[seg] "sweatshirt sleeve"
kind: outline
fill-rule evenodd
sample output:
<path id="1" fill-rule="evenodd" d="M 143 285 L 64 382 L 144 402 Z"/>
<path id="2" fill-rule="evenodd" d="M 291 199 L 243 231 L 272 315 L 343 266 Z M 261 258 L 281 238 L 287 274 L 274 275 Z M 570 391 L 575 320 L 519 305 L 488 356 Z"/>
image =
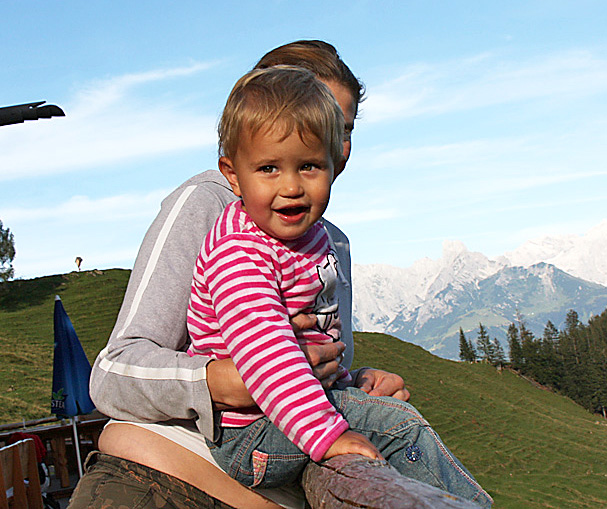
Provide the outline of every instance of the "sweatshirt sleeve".
<path id="1" fill-rule="evenodd" d="M 188 342 L 186 315 L 195 260 L 204 237 L 227 203 L 235 196 L 215 178 L 200 182 L 187 182 L 164 200 L 159 214 L 146 234 L 135 263 L 117 321 L 108 343 L 94 363 L 90 383 L 91 397 L 99 410 L 114 419 L 144 422 L 160 422 L 172 419 L 194 419 L 199 430 L 212 440 L 214 427 L 212 405 L 206 381 L 206 365 L 209 359 L 201 356 L 191 357 L 185 352 Z"/>
<path id="2" fill-rule="evenodd" d="M 329 402 L 321 385 L 315 377 L 293 333 L 287 312 L 280 295 L 279 283 L 281 275 L 275 252 L 254 235 L 236 234 L 224 237 L 204 260 L 199 256 L 192 291 L 199 292 L 200 278 L 204 277 L 217 317 L 224 343 L 252 397 L 264 413 L 292 442 L 315 461 L 320 461 L 329 447 L 348 428 L 348 424 Z M 195 317 L 189 315 L 190 330 L 195 345 L 196 338 L 192 333 Z"/>
<path id="3" fill-rule="evenodd" d="M 339 312 L 341 324 L 341 335 L 340 340 L 345 343 L 346 347 L 343 364 L 345 367 L 350 368 L 354 355 L 354 344 L 352 330 L 352 296 L 351 273 L 351 265 L 349 243 L 347 236 L 338 228 L 327 220 L 323 218 L 323 222 L 329 234 L 332 245 L 336 252 L 340 268 L 344 277 L 338 283 L 337 292 L 339 303 Z"/>

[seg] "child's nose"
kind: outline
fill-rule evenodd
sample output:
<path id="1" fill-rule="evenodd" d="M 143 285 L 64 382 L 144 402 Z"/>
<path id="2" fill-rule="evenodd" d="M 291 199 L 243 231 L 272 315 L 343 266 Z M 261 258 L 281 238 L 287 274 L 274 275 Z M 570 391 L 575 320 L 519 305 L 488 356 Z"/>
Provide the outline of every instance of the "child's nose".
<path id="1" fill-rule="evenodd" d="M 286 197 L 297 197 L 302 195 L 304 191 L 302 184 L 300 175 L 298 173 L 294 174 L 285 174 L 281 180 L 281 194 Z"/>

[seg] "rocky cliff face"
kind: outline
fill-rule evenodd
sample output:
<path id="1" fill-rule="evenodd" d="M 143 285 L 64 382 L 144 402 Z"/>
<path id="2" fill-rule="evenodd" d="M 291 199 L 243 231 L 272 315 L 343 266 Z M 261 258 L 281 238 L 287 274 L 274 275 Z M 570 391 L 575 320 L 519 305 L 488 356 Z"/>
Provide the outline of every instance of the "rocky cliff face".
<path id="1" fill-rule="evenodd" d="M 385 332 L 419 345 L 443 357 L 458 358 L 458 333 L 460 326 L 475 339 L 479 321 L 488 328 L 490 335 L 504 342 L 507 327 L 520 314 L 534 333 L 540 336 L 548 319 L 560 328 L 569 309 L 575 309 L 583 321 L 607 308 L 607 220 L 603 222 L 583 236 L 548 237 L 527 242 L 516 250 L 492 260 L 480 253 L 469 252 L 460 241 L 448 241 L 444 243 L 442 258 L 438 260 L 420 259 L 407 269 L 380 265 L 353 266 L 353 322 L 355 330 Z"/>

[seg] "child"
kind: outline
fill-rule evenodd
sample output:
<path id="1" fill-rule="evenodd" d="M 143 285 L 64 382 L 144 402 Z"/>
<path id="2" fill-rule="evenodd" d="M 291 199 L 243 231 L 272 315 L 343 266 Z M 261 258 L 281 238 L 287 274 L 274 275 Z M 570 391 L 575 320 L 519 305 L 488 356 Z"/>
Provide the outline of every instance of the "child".
<path id="1" fill-rule="evenodd" d="M 306 342 L 327 342 L 339 338 L 338 311 L 334 291 L 339 269 L 321 218 L 327 206 L 336 166 L 342 164 L 343 116 L 329 89 L 305 69 L 281 66 L 250 72 L 238 81 L 229 97 L 219 125 L 220 169 L 241 201 L 230 203 L 205 239 L 197 259 L 188 314 L 188 328 L 191 338 L 190 355 L 201 354 L 222 358 L 231 357 L 257 406 L 253 408 L 222 412 L 220 440 L 208 444 L 215 460 L 227 473 L 249 487 L 275 487 L 295 481 L 311 457 L 315 462 L 340 454 L 355 453 L 381 459 L 377 445 L 391 464 L 404 474 L 450 491 L 435 450 L 447 451 L 448 463 L 469 486 L 468 499 L 485 493 L 450 453 L 412 406 L 392 398 L 374 398 L 352 387 L 323 391 L 298 344 Z M 319 318 L 317 328 L 294 334 L 288 319 L 302 312 L 315 313 Z M 340 382 L 342 388 L 348 384 L 347 372 Z"/>

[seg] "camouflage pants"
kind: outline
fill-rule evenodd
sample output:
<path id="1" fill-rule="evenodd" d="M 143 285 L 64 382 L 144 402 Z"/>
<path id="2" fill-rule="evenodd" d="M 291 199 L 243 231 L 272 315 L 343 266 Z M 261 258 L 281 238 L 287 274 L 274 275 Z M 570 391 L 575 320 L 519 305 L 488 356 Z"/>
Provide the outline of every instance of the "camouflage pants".
<path id="1" fill-rule="evenodd" d="M 85 464 L 86 472 L 76 487 L 69 504 L 68 509 L 112 509 L 116 508 L 149 509 L 184 509 L 205 508 L 232 509 L 232 507 L 210 496 L 197 488 L 169 475 L 140 464 L 97 452 L 93 452 L 88 457 Z"/>

